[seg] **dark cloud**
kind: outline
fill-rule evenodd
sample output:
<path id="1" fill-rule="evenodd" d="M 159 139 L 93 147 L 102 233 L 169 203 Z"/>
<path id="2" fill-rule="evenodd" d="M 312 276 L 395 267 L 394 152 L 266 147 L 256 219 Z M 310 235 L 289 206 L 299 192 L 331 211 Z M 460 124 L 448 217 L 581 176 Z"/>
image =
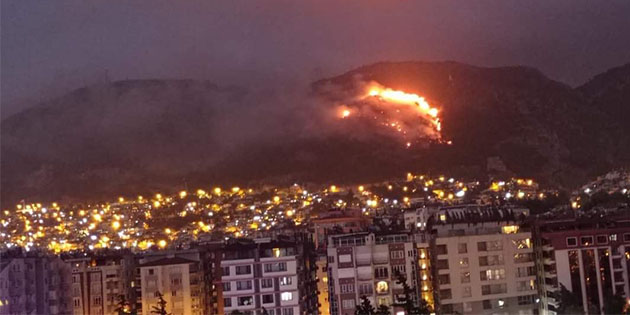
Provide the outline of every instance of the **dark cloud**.
<path id="1" fill-rule="evenodd" d="M 630 2 L 626 1 L 412 1 L 179 1 L 88 2 L 76 1 L 1 1 L 1 57 L 2 117 L 13 113 L 35 102 L 74 88 L 105 80 L 145 78 L 189 78 L 206 79 L 222 85 L 232 84 L 250 86 L 272 85 L 276 82 L 305 82 L 338 73 L 360 65 L 380 61 L 411 60 L 455 60 L 484 66 L 529 65 L 540 69 L 552 78 L 576 85 L 607 68 L 630 61 L 630 43 L 627 32 L 630 27 Z"/>

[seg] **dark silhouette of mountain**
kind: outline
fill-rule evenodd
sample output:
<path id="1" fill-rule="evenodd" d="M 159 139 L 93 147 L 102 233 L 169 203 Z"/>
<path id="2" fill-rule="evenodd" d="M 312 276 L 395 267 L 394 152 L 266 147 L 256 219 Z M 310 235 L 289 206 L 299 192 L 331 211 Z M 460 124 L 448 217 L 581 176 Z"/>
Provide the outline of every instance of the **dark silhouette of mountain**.
<path id="1" fill-rule="evenodd" d="M 611 89 L 600 76 L 577 90 L 545 77 L 537 70 L 525 67 L 481 68 L 453 62 L 402 62 L 398 63 L 380 63 L 356 69 L 340 76 L 315 82 L 309 98 L 316 98 L 323 107 L 339 96 L 339 91 L 354 89 L 360 81 L 376 81 L 388 87 L 424 95 L 441 109 L 444 138 L 452 140 L 454 145 L 434 143 L 408 149 L 384 135 L 365 129 L 369 136 L 360 138 L 326 131 L 328 125 L 314 118 L 318 106 L 299 105 L 277 114 L 273 95 L 264 100 L 247 90 L 236 88 L 222 88 L 205 81 L 181 80 L 152 80 L 122 81 L 83 88 L 5 119 L 2 123 L 2 204 L 6 205 L 19 199 L 106 198 L 127 192 L 147 193 L 208 185 L 303 181 L 344 183 L 383 179 L 413 171 L 447 172 L 458 175 L 484 176 L 488 157 L 498 157 L 512 173 L 555 184 L 574 185 L 588 176 L 603 172 L 623 162 L 629 147 L 619 123 L 610 123 L 612 113 L 603 109 L 598 100 Z M 627 87 L 616 104 L 627 104 Z M 303 126 L 313 124 L 307 132 Z"/>
<path id="2" fill-rule="evenodd" d="M 617 150 L 622 157 L 623 161 L 630 161 L 630 156 L 628 148 L 630 141 L 630 63 L 614 68 L 596 76 L 577 89 L 588 99 L 588 101 L 597 109 L 606 114 L 610 121 L 610 123 L 615 125 L 620 131 Z"/>

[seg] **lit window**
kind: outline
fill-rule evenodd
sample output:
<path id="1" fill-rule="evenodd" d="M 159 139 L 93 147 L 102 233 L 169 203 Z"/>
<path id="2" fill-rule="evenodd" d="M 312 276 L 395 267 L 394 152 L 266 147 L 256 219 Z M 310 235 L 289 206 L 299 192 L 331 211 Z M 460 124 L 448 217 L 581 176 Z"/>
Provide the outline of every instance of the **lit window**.
<path id="1" fill-rule="evenodd" d="M 289 301 L 293 299 L 293 295 L 292 292 L 282 292 L 281 295 L 281 300 L 284 301 Z"/>
<path id="2" fill-rule="evenodd" d="M 377 293 L 387 293 L 388 291 L 388 283 L 385 281 L 381 281 L 377 283 L 376 289 Z"/>

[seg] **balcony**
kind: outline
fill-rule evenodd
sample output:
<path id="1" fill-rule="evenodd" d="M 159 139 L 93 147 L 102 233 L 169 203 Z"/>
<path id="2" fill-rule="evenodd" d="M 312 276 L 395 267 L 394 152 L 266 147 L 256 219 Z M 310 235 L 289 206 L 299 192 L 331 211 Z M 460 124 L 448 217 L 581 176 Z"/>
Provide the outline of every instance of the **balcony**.
<path id="1" fill-rule="evenodd" d="M 559 291 L 559 288 L 557 286 L 549 284 L 545 284 L 544 287 L 545 291 L 550 292 L 555 292 Z"/>
<path id="2" fill-rule="evenodd" d="M 555 260 L 551 258 L 546 257 L 544 258 L 543 259 L 543 264 L 548 265 L 553 265 L 555 262 Z"/>

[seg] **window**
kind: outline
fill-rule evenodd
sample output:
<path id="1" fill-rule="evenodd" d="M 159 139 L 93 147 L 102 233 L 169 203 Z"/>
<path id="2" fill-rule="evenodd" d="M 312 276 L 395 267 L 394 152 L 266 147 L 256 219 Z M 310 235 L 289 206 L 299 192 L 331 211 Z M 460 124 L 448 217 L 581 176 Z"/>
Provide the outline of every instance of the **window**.
<path id="1" fill-rule="evenodd" d="M 334 256 L 328 256 L 328 263 L 334 263 L 335 261 Z"/>
<path id="2" fill-rule="evenodd" d="M 465 287 L 462 287 L 462 297 L 466 298 L 467 297 L 471 297 L 472 295 L 471 291 L 471 287 L 467 286 L 463 286 Z"/>
<path id="3" fill-rule="evenodd" d="M 393 266 L 392 267 L 393 275 L 404 274 L 406 274 L 406 269 L 405 265 L 395 265 Z"/>
<path id="4" fill-rule="evenodd" d="M 294 315 L 293 310 L 293 308 L 283 308 L 282 311 L 282 315 Z"/>
<path id="5" fill-rule="evenodd" d="M 599 244 L 606 244 L 608 243 L 608 239 L 607 235 L 597 235 L 596 240 L 598 245 Z"/>
<path id="6" fill-rule="evenodd" d="M 440 259 L 439 261 L 438 259 L 436 266 L 438 270 L 445 269 L 449 269 L 448 259 Z"/>
<path id="7" fill-rule="evenodd" d="M 467 253 L 467 244 L 465 243 L 459 243 L 458 246 L 458 252 L 459 254 L 463 254 Z"/>
<path id="8" fill-rule="evenodd" d="M 174 297 L 178 296 L 177 295 L 177 291 L 175 290 L 174 290 L 171 292 L 171 296 Z"/>
<path id="9" fill-rule="evenodd" d="M 380 294 L 384 293 L 388 293 L 388 283 L 385 281 L 379 281 L 376 286 L 376 292 Z"/>
<path id="10" fill-rule="evenodd" d="M 245 265 L 241 266 L 236 266 L 235 270 L 237 275 L 251 274 L 251 265 Z"/>
<path id="11" fill-rule="evenodd" d="M 447 274 L 441 274 L 443 275 L 438 275 L 438 281 L 440 285 L 445 285 L 450 284 L 450 276 Z"/>
<path id="12" fill-rule="evenodd" d="M 389 277 L 388 268 L 386 267 L 378 267 L 374 269 L 375 278 L 385 278 Z"/>
<path id="13" fill-rule="evenodd" d="M 535 269 L 535 267 L 531 266 L 529 267 L 518 267 L 516 273 L 516 277 L 522 277 L 533 276 L 536 274 Z"/>
<path id="14" fill-rule="evenodd" d="M 440 300 L 441 299 L 450 299 L 452 298 L 452 294 L 450 289 L 443 289 L 439 291 Z"/>
<path id="15" fill-rule="evenodd" d="M 496 240 L 492 241 L 488 241 L 486 244 L 487 251 L 498 251 L 503 249 L 503 244 L 501 240 Z"/>
<path id="16" fill-rule="evenodd" d="M 580 239 L 581 245 L 586 246 L 593 245 L 593 237 L 591 236 L 581 236 Z"/>
<path id="17" fill-rule="evenodd" d="M 567 242 L 567 246 L 574 247 L 572 246 L 577 246 L 577 238 L 575 237 L 567 237 L 566 242 Z"/>
<path id="18" fill-rule="evenodd" d="M 154 275 L 154 269 L 149 269 L 148 272 L 149 275 Z"/>
<path id="19" fill-rule="evenodd" d="M 245 296 L 241 297 L 238 297 L 238 305 L 241 306 L 252 305 L 253 303 L 253 297 L 251 296 Z"/>
<path id="20" fill-rule="evenodd" d="M 274 272 L 285 271 L 287 270 L 287 266 L 286 262 L 281 262 L 277 263 L 273 263 L 265 264 L 264 266 L 265 272 Z"/>
<path id="21" fill-rule="evenodd" d="M 161 292 L 158 291 L 154 292 L 154 297 L 159 297 L 160 293 Z"/>
<path id="22" fill-rule="evenodd" d="M 463 302 L 463 308 L 464 312 L 472 312 L 473 309 L 472 304 L 471 302 Z"/>
<path id="23" fill-rule="evenodd" d="M 349 254 L 342 254 L 344 255 L 339 255 L 339 263 L 351 263 L 352 261 L 352 256 Z"/>
<path id="24" fill-rule="evenodd" d="M 492 309 L 492 305 L 490 300 L 483 300 L 482 305 L 483 303 L 483 309 Z"/>
<path id="25" fill-rule="evenodd" d="M 93 303 L 91 304 L 96 305 L 101 305 L 101 297 L 99 296 L 95 296 L 93 299 Z"/>
<path id="26" fill-rule="evenodd" d="M 340 284 L 340 289 L 341 293 L 354 293 L 354 284 Z"/>
<path id="27" fill-rule="evenodd" d="M 281 300 L 284 301 L 289 301 L 293 299 L 293 293 L 291 292 L 282 292 L 281 295 Z"/>
<path id="28" fill-rule="evenodd" d="M 391 251 L 390 254 L 390 258 L 393 259 L 403 259 L 405 258 L 404 251 L 402 250 L 397 250 L 395 251 Z"/>
<path id="29" fill-rule="evenodd" d="M 346 299 L 342 300 L 342 308 L 345 309 L 353 309 L 355 306 L 355 300 L 353 299 Z"/>
<path id="30" fill-rule="evenodd" d="M 223 291 L 230 291 L 231 289 L 231 284 L 230 282 L 226 282 L 224 283 L 223 284 Z"/>
<path id="31" fill-rule="evenodd" d="M 496 284 L 482 285 L 482 295 L 499 294 L 508 292 L 507 291 L 507 286 L 504 282 L 500 284 Z"/>
<path id="32" fill-rule="evenodd" d="M 459 263 L 461 268 L 465 268 L 469 267 L 469 261 L 467 257 L 464 257 L 460 259 Z"/>
<path id="33" fill-rule="evenodd" d="M 502 265 L 504 261 L 503 260 L 503 255 L 492 255 L 488 256 L 485 256 L 479 257 L 479 265 L 481 266 L 485 266 Z"/>
<path id="34" fill-rule="evenodd" d="M 460 282 L 463 283 L 470 283 L 470 273 L 469 271 L 465 271 L 461 273 Z"/>
<path id="35" fill-rule="evenodd" d="M 238 281 L 236 282 L 237 288 L 237 290 L 250 290 L 252 289 L 252 285 L 251 281 L 247 280 L 243 281 Z"/>
<path id="36" fill-rule="evenodd" d="M 292 277 L 288 276 L 284 276 L 286 277 L 281 277 L 279 278 L 279 282 L 281 286 L 291 285 L 292 283 Z"/>
<path id="37" fill-rule="evenodd" d="M 436 250 L 438 255 L 444 255 L 448 254 L 447 246 L 443 244 L 441 245 L 437 245 Z"/>
<path id="38" fill-rule="evenodd" d="M 617 234 L 613 234 L 609 235 L 609 240 L 612 241 L 617 241 Z"/>
<path id="39" fill-rule="evenodd" d="M 363 283 L 359 284 L 359 296 L 366 295 L 372 295 L 373 293 L 373 287 L 372 283 Z"/>
<path id="40" fill-rule="evenodd" d="M 232 305 L 232 299 L 230 298 L 224 298 L 224 306 L 227 307 L 231 307 Z"/>
<path id="41" fill-rule="evenodd" d="M 389 306 L 389 298 L 387 297 L 377 297 L 377 304 L 378 306 L 382 305 Z"/>
<path id="42" fill-rule="evenodd" d="M 514 257 L 514 262 L 517 263 L 524 263 L 533 261 L 533 258 L 531 253 L 527 253 L 525 254 L 515 254 Z"/>
<path id="43" fill-rule="evenodd" d="M 624 233 L 623 236 L 623 241 L 626 242 L 630 242 L 630 233 Z"/>
<path id="44" fill-rule="evenodd" d="M 261 280 L 261 287 L 264 288 L 269 288 L 273 287 L 273 279 L 271 278 L 265 278 Z"/>
<path id="45" fill-rule="evenodd" d="M 525 305 L 532 304 L 534 300 L 533 296 L 531 295 L 528 295 L 524 296 L 518 296 L 518 305 Z"/>
<path id="46" fill-rule="evenodd" d="M 477 250 L 480 251 L 487 251 L 487 246 L 486 242 L 478 242 L 477 245 Z"/>
<path id="47" fill-rule="evenodd" d="M 171 279 L 171 285 L 172 285 L 176 286 L 181 285 L 182 281 L 181 278 L 175 278 Z"/>
<path id="48" fill-rule="evenodd" d="M 230 267 L 228 266 L 224 267 L 222 267 L 222 275 L 227 276 L 231 275 L 230 274 Z"/>
<path id="49" fill-rule="evenodd" d="M 528 249 L 532 247 L 532 244 L 529 238 L 525 238 L 527 239 L 512 240 L 512 242 L 517 249 Z"/>
<path id="50" fill-rule="evenodd" d="M 492 280 L 501 280 L 505 279 L 505 270 L 503 269 L 488 269 L 490 270 L 481 271 L 480 274 L 480 279 L 481 281 Z"/>

